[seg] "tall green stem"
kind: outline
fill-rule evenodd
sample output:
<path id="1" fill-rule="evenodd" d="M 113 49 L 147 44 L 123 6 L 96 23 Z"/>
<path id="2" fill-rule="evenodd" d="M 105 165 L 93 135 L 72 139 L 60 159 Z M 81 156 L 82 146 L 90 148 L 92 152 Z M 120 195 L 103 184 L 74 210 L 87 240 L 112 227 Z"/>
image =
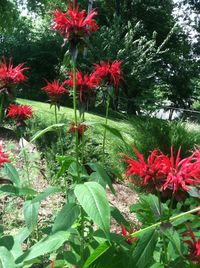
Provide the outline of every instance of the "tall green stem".
<path id="1" fill-rule="evenodd" d="M 78 180 L 80 183 L 80 179 L 79 164 L 79 156 L 78 139 L 78 123 L 77 110 L 76 93 L 76 64 L 74 60 L 73 63 L 72 69 L 73 75 L 73 103 L 74 113 L 75 127 L 75 131 L 76 147 L 76 162 L 77 170 Z"/>
<path id="2" fill-rule="evenodd" d="M 84 148 L 85 144 L 84 133 L 84 125 L 82 127 L 82 147 L 81 162 L 83 166 L 84 164 Z M 84 113 L 83 111 L 82 123 L 84 124 L 85 119 L 84 117 Z"/>
<path id="3" fill-rule="evenodd" d="M 166 224 L 168 222 L 173 222 L 179 219 L 180 218 L 181 218 L 188 215 L 189 214 L 190 214 L 200 211 L 200 206 L 199 206 L 195 208 L 186 212 L 179 214 L 175 216 L 171 217 L 166 221 L 165 220 Z M 141 230 L 135 232 L 128 236 L 128 237 L 132 238 L 130 237 L 136 237 L 142 234 L 147 231 L 148 231 L 157 227 L 160 227 L 161 225 L 164 221 L 160 221 L 160 222 L 154 224 L 143 229 L 139 229 Z"/>
<path id="4" fill-rule="evenodd" d="M 62 142 L 62 138 L 61 131 L 59 128 L 59 132 L 60 146 L 62 157 L 64 154 L 63 146 Z M 57 109 L 57 105 L 56 104 L 54 105 L 55 111 L 54 109 L 55 119 L 55 123 L 58 124 L 58 116 Z"/>
<path id="5" fill-rule="evenodd" d="M 2 92 L 1 98 L 0 111 L 0 123 L 2 123 L 3 117 L 3 108 L 5 96 Z"/>
<path id="6" fill-rule="evenodd" d="M 110 102 L 110 98 L 108 95 L 106 102 L 106 112 L 105 125 L 107 126 L 108 121 L 109 107 Z M 106 131 L 107 133 L 106 126 L 104 130 L 103 141 L 103 163 L 105 166 L 105 149 L 106 135 Z"/>
<path id="7" fill-rule="evenodd" d="M 56 104 L 54 105 L 55 111 L 54 109 L 55 117 L 55 123 L 58 124 L 57 110 L 57 105 Z"/>
<path id="8" fill-rule="evenodd" d="M 31 184 L 30 181 L 29 166 L 27 155 L 26 150 L 26 149 L 24 145 L 23 138 L 23 133 L 21 129 L 20 130 L 21 136 L 22 148 L 23 154 L 25 165 L 26 173 L 28 181 L 29 186 L 29 188 Z"/>

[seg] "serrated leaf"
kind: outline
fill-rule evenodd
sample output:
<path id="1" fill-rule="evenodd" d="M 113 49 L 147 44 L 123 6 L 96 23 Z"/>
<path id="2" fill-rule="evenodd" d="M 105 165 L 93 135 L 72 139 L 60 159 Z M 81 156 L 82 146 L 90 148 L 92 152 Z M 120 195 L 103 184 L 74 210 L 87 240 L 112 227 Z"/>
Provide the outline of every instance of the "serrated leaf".
<path id="1" fill-rule="evenodd" d="M 77 204 L 73 203 L 69 203 L 69 204 L 64 205 L 61 210 L 58 214 L 55 220 L 54 224 L 52 228 L 52 232 L 54 233 L 58 231 L 65 231 L 69 229 L 78 217 L 80 213 L 80 208 Z"/>
<path id="2" fill-rule="evenodd" d="M 24 216 L 26 225 L 29 230 L 32 231 L 37 223 L 38 216 L 39 202 L 35 203 L 33 203 L 29 200 L 24 203 Z"/>
<path id="3" fill-rule="evenodd" d="M 153 258 L 153 254 L 157 241 L 157 236 L 158 238 L 157 231 L 153 230 L 146 233 L 141 236 L 133 253 L 133 258 L 130 263 L 128 267 L 133 267 L 130 265 L 134 264 L 136 268 L 146 268 L 148 264 L 151 260 Z"/>
<path id="4" fill-rule="evenodd" d="M 93 263 L 102 255 L 109 249 L 111 245 L 106 242 L 104 243 L 99 245 L 95 250 L 90 256 L 85 263 L 83 267 L 84 268 L 89 268 L 92 263 Z"/>
<path id="5" fill-rule="evenodd" d="M 47 188 L 44 192 L 39 193 L 31 202 L 34 203 L 40 202 L 47 198 L 49 195 L 59 192 L 61 192 L 61 188 L 57 187 L 51 187 Z"/>
<path id="6" fill-rule="evenodd" d="M 27 251 L 16 260 L 16 264 L 22 264 L 26 262 L 48 253 L 54 252 L 63 245 L 64 242 L 67 241 L 70 235 L 71 234 L 65 231 L 60 231 L 45 238 L 41 240 L 37 243 L 34 245 Z"/>
<path id="7" fill-rule="evenodd" d="M 49 126 L 46 128 L 40 131 L 39 131 L 32 137 L 30 142 L 32 142 L 36 140 L 46 133 L 52 131 L 56 131 L 57 129 L 62 127 L 66 125 L 65 124 L 61 124 L 61 123 L 59 124 L 54 124 L 50 126 Z"/>
<path id="8" fill-rule="evenodd" d="M 122 135 L 118 129 L 111 127 L 106 124 L 101 124 L 102 126 L 112 134 L 123 141 L 124 143 L 125 141 Z"/>
<path id="9" fill-rule="evenodd" d="M 110 209 L 105 190 L 104 189 L 101 185 L 95 182 L 85 182 L 87 183 L 76 185 L 74 192 L 80 204 L 88 215 L 105 233 L 108 239 L 109 239 L 110 222 Z"/>
<path id="10" fill-rule="evenodd" d="M 2 170 L 8 178 L 12 181 L 15 186 L 19 187 L 20 185 L 20 179 L 17 171 L 14 166 L 10 163 L 4 163 L 4 166 Z"/>
<path id="11" fill-rule="evenodd" d="M 115 194 L 115 190 L 110 179 L 108 175 L 104 169 L 100 164 L 96 163 L 90 163 L 88 164 L 92 170 L 96 172 L 98 176 L 100 176 L 103 181 L 108 185 L 112 193 Z"/>
<path id="12" fill-rule="evenodd" d="M 16 266 L 14 262 L 14 259 L 11 253 L 4 247 L 0 247 L 0 267 L 3 268 L 15 268 Z"/>

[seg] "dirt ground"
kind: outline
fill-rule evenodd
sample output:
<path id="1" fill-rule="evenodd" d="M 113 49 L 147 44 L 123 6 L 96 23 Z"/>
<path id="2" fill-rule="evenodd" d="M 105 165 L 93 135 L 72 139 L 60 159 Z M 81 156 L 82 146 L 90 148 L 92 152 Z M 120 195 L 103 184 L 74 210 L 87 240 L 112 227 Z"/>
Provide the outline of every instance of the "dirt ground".
<path id="1" fill-rule="evenodd" d="M 23 199 L 18 197 L 0 197 L 1 200 L 0 205 L 0 224 L 3 223 L 6 227 L 8 232 L 10 228 L 14 233 L 24 224 L 23 213 Z M 111 205 L 117 207 L 122 213 L 127 221 L 131 223 L 137 223 L 137 221 L 134 214 L 129 212 L 129 206 L 132 204 L 137 202 L 138 198 L 136 193 L 131 189 L 130 189 L 126 183 L 114 183 L 113 186 L 116 192 L 116 195 L 113 195 L 109 189 L 106 189 L 108 199 Z M 9 154 L 12 162 L 24 177 L 24 165 L 22 156 L 20 155 L 21 147 L 19 141 L 13 131 L 8 129 L 0 128 L 0 142 Z M 42 202 L 39 212 L 39 223 L 44 224 L 43 223 L 52 219 L 60 209 L 64 201 L 64 197 L 60 194 L 54 194 Z M 39 172 L 38 169 L 35 175 L 34 171 L 30 175 L 31 179 L 32 187 L 39 192 L 43 191 L 50 186 L 45 174 L 45 164 L 44 160 L 37 159 L 37 163 L 39 166 Z M 27 143 L 26 146 L 31 154 L 37 154 L 40 159 L 40 155 L 37 151 L 36 147 L 32 144 Z M 118 232 L 121 227 L 112 219 L 111 226 L 111 231 Z"/>

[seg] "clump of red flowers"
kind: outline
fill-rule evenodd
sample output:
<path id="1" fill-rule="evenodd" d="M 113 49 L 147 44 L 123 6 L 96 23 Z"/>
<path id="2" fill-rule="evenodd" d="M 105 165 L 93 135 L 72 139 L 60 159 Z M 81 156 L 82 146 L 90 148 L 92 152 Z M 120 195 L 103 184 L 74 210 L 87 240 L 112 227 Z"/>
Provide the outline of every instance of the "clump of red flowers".
<path id="1" fill-rule="evenodd" d="M 115 88 L 119 87 L 119 84 L 121 80 L 124 80 L 122 76 L 122 71 L 120 68 L 122 62 L 118 60 L 115 60 L 113 63 L 101 61 L 100 65 L 96 64 L 95 65 L 95 69 L 94 74 L 106 85 L 114 86 Z"/>
<path id="2" fill-rule="evenodd" d="M 2 168 L 4 163 L 5 163 L 8 162 L 6 163 L 10 162 L 8 158 L 8 154 L 6 153 L 4 153 L 2 145 L 0 143 L 0 168 Z"/>
<path id="3" fill-rule="evenodd" d="M 66 83 L 67 82 L 60 83 L 60 80 L 55 80 L 51 83 L 47 81 L 47 85 L 41 89 L 43 90 L 48 94 L 50 99 L 53 104 L 58 104 L 59 101 L 63 94 L 68 92 L 66 88 L 64 87 Z"/>
<path id="4" fill-rule="evenodd" d="M 87 16 L 86 14 L 86 10 L 79 11 L 79 6 L 75 3 L 77 2 L 73 0 L 73 4 L 71 4 L 69 0 L 68 3 L 68 11 L 64 13 L 56 7 L 56 11 L 52 12 L 53 16 L 52 30 L 59 31 L 60 33 L 63 37 L 65 41 L 67 40 L 72 44 L 76 46 L 81 40 L 90 35 L 93 31 L 97 31 L 98 27 L 98 26 L 94 18 L 97 14 L 97 13 L 93 8 Z"/>
<path id="5" fill-rule="evenodd" d="M 82 136 L 84 132 L 85 133 L 87 131 L 87 127 L 84 123 L 80 123 L 79 121 L 77 129 L 78 133 L 79 140 Z M 71 126 L 69 130 L 71 134 L 74 134 L 76 130 L 76 126 L 74 120 L 71 124 Z"/>
<path id="6" fill-rule="evenodd" d="M 175 159 L 174 154 L 172 148 L 170 157 L 158 149 L 154 149 L 149 156 L 146 162 L 142 154 L 140 154 L 134 147 L 134 150 L 139 160 L 134 160 L 127 155 L 123 155 L 124 159 L 123 161 L 128 163 L 127 169 L 125 175 L 130 178 L 132 182 L 139 186 L 146 187 L 147 191 L 152 193 L 161 192 L 163 197 L 167 198 L 171 198 L 173 195 L 177 201 L 181 201 L 186 197 L 187 193 L 191 186 L 199 187 L 200 183 L 200 150 L 197 150 L 190 156 L 181 160 L 180 157 L 180 147 Z"/>
<path id="7" fill-rule="evenodd" d="M 0 92 L 4 90 L 9 86 L 21 83 L 27 80 L 27 78 L 24 74 L 23 72 L 28 69 L 30 69 L 27 67 L 23 67 L 24 64 L 20 64 L 15 67 L 13 66 L 11 58 L 8 64 L 5 58 L 3 58 L 3 59 L 0 63 Z"/>
<path id="8" fill-rule="evenodd" d="M 120 234 L 126 238 L 126 242 L 131 245 L 132 244 L 136 241 L 137 241 L 137 237 L 129 237 L 133 232 L 134 234 L 134 230 L 132 226 L 131 225 L 129 230 L 128 232 L 124 225 L 121 225 L 121 232 Z"/>
<path id="9" fill-rule="evenodd" d="M 27 105 L 20 105 L 10 104 L 7 110 L 7 118 L 9 118 L 13 119 L 17 121 L 17 126 L 26 126 L 25 122 L 24 121 L 32 117 L 33 115 L 32 107 Z"/>
<path id="10" fill-rule="evenodd" d="M 79 99 L 81 103 L 89 99 L 94 91 L 98 86 L 100 81 L 98 77 L 93 73 L 89 74 L 84 74 L 77 70 L 76 75 L 76 86 L 77 90 L 79 93 Z M 66 80 L 67 85 L 71 87 L 73 86 L 73 76 L 72 72 L 69 72 L 69 80 Z"/>
<path id="11" fill-rule="evenodd" d="M 200 237 L 198 240 L 196 239 L 193 231 L 189 225 L 189 232 L 185 232 L 183 235 L 183 237 L 190 237 L 190 239 L 188 240 L 184 240 L 184 241 L 188 246 L 189 252 L 190 253 L 186 255 L 187 258 L 191 260 L 196 264 L 200 264 Z"/>

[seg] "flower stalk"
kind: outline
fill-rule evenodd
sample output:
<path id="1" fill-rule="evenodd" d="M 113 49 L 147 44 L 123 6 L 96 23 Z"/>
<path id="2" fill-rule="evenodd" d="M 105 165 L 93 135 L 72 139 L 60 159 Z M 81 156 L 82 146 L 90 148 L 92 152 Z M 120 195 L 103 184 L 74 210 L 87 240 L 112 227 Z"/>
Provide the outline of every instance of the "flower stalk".
<path id="1" fill-rule="evenodd" d="M 79 156 L 78 139 L 78 124 L 77 109 L 76 92 L 76 64 L 75 60 L 72 60 L 73 64 L 72 63 L 73 80 L 73 100 L 74 114 L 75 130 L 75 138 L 76 154 L 76 163 L 77 169 L 78 181 L 80 181 L 79 163 Z"/>
<path id="2" fill-rule="evenodd" d="M 173 222 L 179 219 L 180 218 L 184 217 L 190 214 L 200 211 L 200 206 L 199 206 L 195 208 L 183 213 L 181 213 L 175 216 L 171 217 L 167 220 L 165 221 L 161 221 L 157 223 L 151 225 L 145 228 L 139 230 L 129 235 L 130 239 L 132 237 L 136 237 L 152 229 L 159 227 L 164 223 L 168 223 Z"/>
<path id="3" fill-rule="evenodd" d="M 106 101 L 106 113 L 105 122 L 105 127 L 106 126 L 107 126 L 108 120 L 109 109 L 110 99 L 109 94 Z M 104 130 L 103 141 L 103 163 L 105 166 L 105 150 L 106 136 L 107 131 L 106 127 L 105 128 Z"/>

